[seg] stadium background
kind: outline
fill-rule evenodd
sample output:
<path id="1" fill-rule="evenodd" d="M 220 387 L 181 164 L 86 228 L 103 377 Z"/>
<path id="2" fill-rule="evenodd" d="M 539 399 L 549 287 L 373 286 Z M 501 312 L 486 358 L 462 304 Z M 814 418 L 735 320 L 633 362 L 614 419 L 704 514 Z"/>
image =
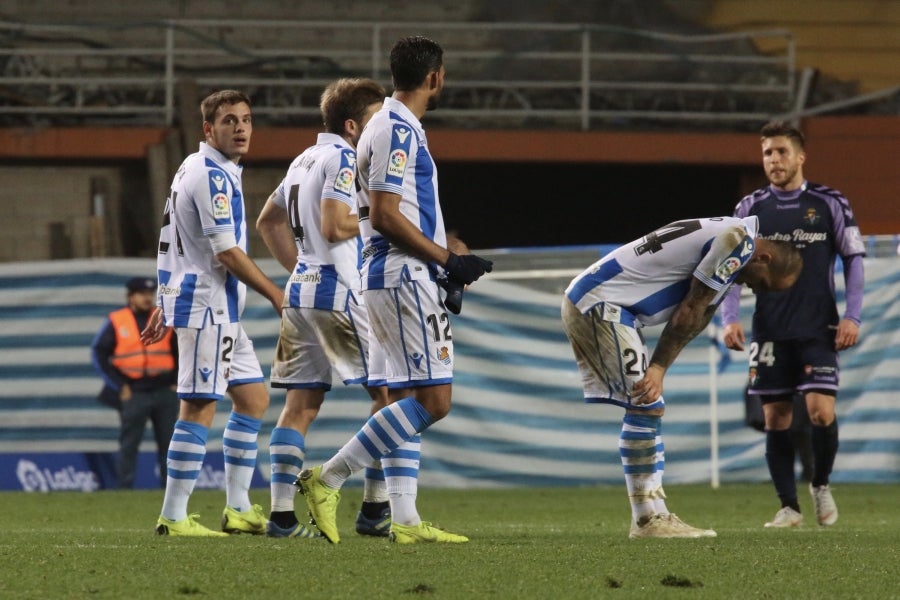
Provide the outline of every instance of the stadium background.
<path id="1" fill-rule="evenodd" d="M 23 452 L 49 490 L 82 483 L 81 467 L 102 474 L 115 444 L 116 416 L 92 400 L 100 384 L 90 365 L 87 345 L 106 313 L 120 304 L 124 279 L 133 274 L 152 273 L 158 216 L 173 169 L 196 142 L 196 105 L 202 86 L 179 83 L 178 109 L 171 123 L 42 112 L 28 93 L 40 88 L 64 98 L 65 84 L 36 85 L 45 72 L 30 72 L 22 48 L 61 47 L 87 31 L 105 45 L 126 31 L 138 39 L 161 19 L 233 19 L 234 26 L 216 25 L 217 43 L 228 44 L 243 21 L 276 19 L 331 22 L 338 20 L 450 24 L 427 32 L 445 45 L 449 67 L 456 47 L 466 41 L 452 25 L 475 23 L 587 24 L 690 35 L 783 28 L 796 39 L 796 69 L 814 73 L 805 110 L 794 111 L 810 141 L 807 176 L 841 190 L 850 198 L 870 247 L 862 345 L 846 354 L 839 412 L 843 425 L 836 481 L 900 481 L 900 414 L 891 400 L 896 392 L 898 249 L 900 210 L 896 149 L 900 144 L 900 98 L 896 65 L 900 60 L 900 1 L 797 2 L 792 13 L 768 10 L 781 3 L 728 0 L 568 2 L 564 8 L 517 2 L 248 2 L 180 0 L 111 8 L 88 0 L 19 2 L 0 1 L 3 70 L 0 82 L 0 202 L 7 216 L 0 223 L 0 450 L 0 488 L 20 490 Z M 568 277 L 602 253 L 604 244 L 620 243 L 676 218 L 728 214 L 739 196 L 763 183 L 756 131 L 763 120 L 598 118 L 583 127 L 570 119 L 485 112 L 451 107 L 424 120 L 441 176 L 441 190 L 448 226 L 498 259 L 498 274 L 473 288 L 454 327 L 460 347 L 455 410 L 424 442 L 424 485 L 468 486 L 618 482 L 621 476 L 614 450 L 619 414 L 580 404 L 576 372 L 558 322 L 558 297 Z M 673 371 L 668 386 L 667 448 L 671 481 L 703 481 L 710 478 L 709 365 L 725 357 L 706 339 L 694 341 Z M 258 120 L 244 178 L 250 215 L 255 215 L 293 156 L 315 138 L 315 121 L 276 115 Z M 764 480 L 763 437 L 742 425 L 743 354 L 728 355 L 718 379 L 723 480 Z M 335 389 L 310 439 L 310 461 L 326 456 L 352 431 L 367 408 L 356 390 Z M 278 323 L 255 301 L 246 315 L 264 366 L 270 361 Z M 36 34 L 20 25 L 91 24 L 86 30 Z M 270 428 L 284 398 L 276 393 L 266 422 Z M 250 253 L 263 260 L 266 251 L 254 233 Z M 507 53 L 525 52 L 531 39 L 525 34 Z M 332 60 L 340 62 L 340 36 L 334 37 Z M 273 261 L 264 262 L 273 278 L 281 276 Z M 497 61 L 495 77 L 505 78 L 504 61 Z"/>

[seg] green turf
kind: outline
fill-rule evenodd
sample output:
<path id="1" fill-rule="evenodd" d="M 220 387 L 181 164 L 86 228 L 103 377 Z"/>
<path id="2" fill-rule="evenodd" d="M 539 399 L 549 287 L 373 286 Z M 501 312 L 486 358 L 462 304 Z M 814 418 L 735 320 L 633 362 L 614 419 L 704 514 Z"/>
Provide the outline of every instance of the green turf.
<path id="1" fill-rule="evenodd" d="M 323 541 L 240 536 L 223 539 L 165 538 L 152 534 L 162 497 L 158 491 L 38 494 L 0 493 L 0 598 L 68 599 L 95 598 L 277 599 L 480 598 L 554 599 L 575 598 L 856 598 L 873 599 L 900 598 L 900 485 L 837 485 L 834 491 L 841 513 L 837 525 L 827 529 L 816 526 L 808 495 L 800 498 L 806 521 L 800 530 L 766 530 L 761 526 L 778 508 L 769 484 L 740 484 L 713 491 L 705 486 L 670 486 L 669 506 L 690 524 L 717 529 L 719 538 L 695 540 L 630 540 L 624 487 L 493 490 L 422 490 L 418 508 L 426 518 L 471 538 L 470 544 L 397 547 L 382 539 L 362 538 L 351 531 L 360 496 L 359 489 L 346 490 L 338 513 L 343 541 L 334 547 Z M 217 527 L 225 492 L 198 491 L 189 505 L 207 526 Z M 253 499 L 267 507 L 267 491 L 253 490 Z"/>

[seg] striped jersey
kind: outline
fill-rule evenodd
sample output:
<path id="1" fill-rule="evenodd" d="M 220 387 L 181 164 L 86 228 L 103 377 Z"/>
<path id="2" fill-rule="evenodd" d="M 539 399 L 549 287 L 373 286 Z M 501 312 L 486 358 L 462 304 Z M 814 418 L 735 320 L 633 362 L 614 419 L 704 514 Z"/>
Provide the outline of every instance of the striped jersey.
<path id="1" fill-rule="evenodd" d="M 163 311 L 166 326 L 200 328 L 213 324 L 238 322 L 244 306 L 246 287 L 219 262 L 207 236 L 219 234 L 233 235 L 235 245 L 247 252 L 246 216 L 241 184 L 241 167 L 204 142 L 200 142 L 199 152 L 187 156 L 175 175 L 166 204 L 158 250 L 157 268 L 159 281 L 158 302 Z"/>
<path id="2" fill-rule="evenodd" d="M 720 301 L 740 271 L 753 255 L 757 230 L 756 218 L 717 217 L 685 220 L 671 223 L 639 239 L 624 245 L 611 252 L 577 276 L 566 289 L 565 295 L 584 314 L 600 303 L 608 303 L 629 313 L 635 319 L 635 327 L 665 323 L 688 292 L 693 277 L 718 292 L 709 305 L 715 305 Z"/>
<path id="3" fill-rule="evenodd" d="M 735 217 L 758 216 L 760 238 L 789 241 L 799 248 L 803 257 L 803 268 L 797 281 L 789 290 L 762 292 L 757 295 L 753 324 L 753 336 L 773 340 L 812 337 L 818 337 L 830 326 L 835 327 L 839 321 L 835 295 L 834 274 L 836 256 L 846 257 L 865 254 L 865 245 L 848 201 L 841 193 L 826 186 L 805 182 L 796 191 L 784 192 L 770 186 L 760 189 L 745 197 L 735 207 Z"/>
<path id="4" fill-rule="evenodd" d="M 369 218 L 369 190 L 375 190 L 401 195 L 400 211 L 425 237 L 446 248 L 446 235 L 438 194 L 437 170 L 429 151 L 424 131 L 419 121 L 403 103 L 393 98 L 386 98 L 382 109 L 372 117 L 364 129 L 358 144 L 358 163 L 360 232 L 364 242 L 362 253 L 362 289 L 392 288 L 399 286 L 402 281 L 426 279 L 435 279 L 437 267 L 409 254 L 403 249 L 391 243 L 372 228 Z"/>
<path id="5" fill-rule="evenodd" d="M 330 133 L 320 133 L 314 146 L 308 148 L 294 160 L 274 195 L 273 202 L 286 210 L 298 249 L 297 264 L 285 287 L 286 306 L 344 311 L 347 306 L 348 295 L 360 290 L 359 263 L 359 243 L 357 237 L 334 243 L 328 242 L 321 230 L 322 202 L 327 199 L 339 201 L 349 206 L 352 212 L 356 212 L 355 170 L 357 153 L 341 136 Z"/>

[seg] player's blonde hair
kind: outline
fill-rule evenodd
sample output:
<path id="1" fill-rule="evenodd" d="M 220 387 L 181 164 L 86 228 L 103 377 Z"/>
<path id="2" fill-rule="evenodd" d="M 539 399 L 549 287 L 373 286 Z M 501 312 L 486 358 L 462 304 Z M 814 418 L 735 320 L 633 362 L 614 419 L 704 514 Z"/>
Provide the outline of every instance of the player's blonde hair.
<path id="1" fill-rule="evenodd" d="M 384 88 L 377 82 L 371 79 L 361 78 L 341 78 L 328 85 L 322 93 L 320 101 L 320 110 L 327 132 L 344 136 L 346 120 L 351 119 L 360 123 L 368 106 L 384 100 L 386 93 Z"/>

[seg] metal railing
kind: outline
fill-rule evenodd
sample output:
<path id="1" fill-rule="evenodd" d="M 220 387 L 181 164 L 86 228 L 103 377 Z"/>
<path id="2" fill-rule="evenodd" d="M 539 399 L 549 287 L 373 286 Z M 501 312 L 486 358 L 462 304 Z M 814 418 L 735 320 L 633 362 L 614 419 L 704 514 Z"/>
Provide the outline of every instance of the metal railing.
<path id="1" fill-rule="evenodd" d="M 0 22 L 0 122 L 5 124 L 52 123 L 113 123 L 173 125 L 178 112 L 177 93 L 180 81 L 191 81 L 198 94 L 225 87 L 241 88 L 253 97 L 255 117 L 285 123 L 318 123 L 318 99 L 323 87 L 336 76 L 369 76 L 389 86 L 388 51 L 394 40 L 408 34 L 425 34 L 443 43 L 448 74 L 441 109 L 428 119 L 463 127 L 556 127 L 589 129 L 601 126 L 656 126 L 712 123 L 726 127 L 758 126 L 764 119 L 793 110 L 796 81 L 795 44 L 790 32 L 780 30 L 691 36 L 599 25 L 516 23 L 403 23 L 198 20 L 169 20 L 126 24 L 28 24 Z"/>

